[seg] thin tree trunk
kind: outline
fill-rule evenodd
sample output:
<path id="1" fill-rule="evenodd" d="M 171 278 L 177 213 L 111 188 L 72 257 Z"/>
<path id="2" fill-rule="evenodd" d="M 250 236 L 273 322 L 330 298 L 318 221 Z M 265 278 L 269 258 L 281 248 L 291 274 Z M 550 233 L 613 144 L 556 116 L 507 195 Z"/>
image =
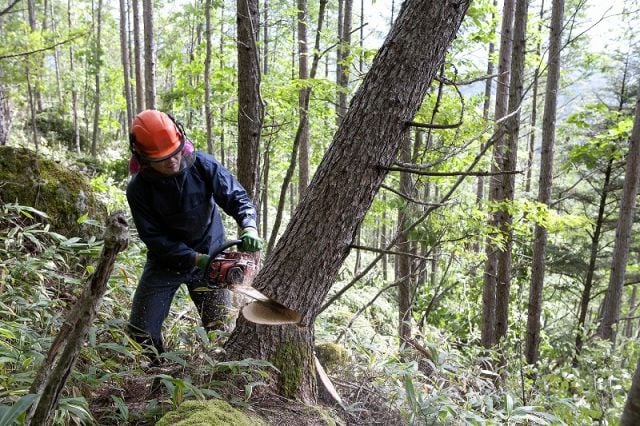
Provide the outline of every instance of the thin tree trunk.
<path id="1" fill-rule="evenodd" d="M 100 76 L 102 56 L 101 45 L 101 37 L 102 19 L 101 15 L 102 9 L 102 0 L 98 0 L 96 16 L 96 32 L 95 55 L 95 97 L 94 112 L 93 133 L 91 151 L 93 159 L 96 159 L 97 155 L 97 144 L 100 132 L 99 123 L 100 116 L 101 98 Z"/>
<path id="2" fill-rule="evenodd" d="M 485 82 L 485 87 L 483 109 L 483 120 L 488 121 L 490 114 L 491 97 L 493 78 L 488 78 Z M 495 44 L 491 41 L 488 47 L 487 74 L 490 77 L 494 72 L 495 67 L 493 62 L 493 58 L 495 51 Z M 484 198 L 484 176 L 478 176 L 477 180 L 476 197 L 476 201 L 479 206 L 482 203 Z M 497 9 L 497 0 L 494 0 L 493 7 Z M 495 18 L 495 12 L 493 12 L 491 19 L 492 23 Z M 481 152 L 485 146 L 481 145 Z"/>
<path id="3" fill-rule="evenodd" d="M 298 92 L 299 107 L 298 107 L 300 120 L 303 124 L 300 140 L 299 156 L 298 160 L 299 164 L 298 171 L 298 192 L 301 198 L 305 191 L 309 181 L 309 125 L 307 116 L 308 112 L 307 107 L 308 103 L 305 97 L 308 92 L 305 88 L 301 88 Z M 298 52 L 298 78 L 303 82 L 309 78 L 308 61 L 307 34 L 307 0 L 297 0 L 298 9 L 297 18 Z"/>
<path id="4" fill-rule="evenodd" d="M 396 255 L 396 279 L 401 281 L 398 287 L 398 328 L 399 341 L 401 348 L 411 337 L 411 306 L 412 296 L 411 261 L 408 255 Z M 406 207 L 398 210 L 398 215 L 397 224 L 399 230 L 397 244 L 398 250 L 402 252 L 410 252 L 410 246 L 408 238 L 408 233 L 403 231 L 407 228 L 408 224 L 409 209 Z M 411 140 L 408 132 L 400 146 L 400 160 L 405 163 L 411 162 Z M 411 195 L 412 191 L 411 175 L 407 172 L 400 172 L 400 177 L 399 188 L 400 192 L 409 196 Z"/>
<path id="5" fill-rule="evenodd" d="M 156 71 L 155 44 L 154 25 L 154 9 L 153 0 L 143 0 L 144 39 L 144 49 L 145 93 L 145 104 L 147 109 L 156 109 L 156 83 L 155 85 Z"/>
<path id="6" fill-rule="evenodd" d="M 504 0 L 502 14 L 501 35 L 495 108 L 493 118 L 497 121 L 506 116 L 508 107 L 513 29 L 513 24 L 515 9 L 515 0 Z M 497 248 L 487 241 L 486 250 L 487 259 L 485 264 L 482 302 L 483 306 L 481 340 L 483 346 L 490 347 L 496 343 L 496 293 L 498 266 Z M 499 128 L 496 132 L 491 170 L 492 174 L 489 184 L 489 192 L 488 196 L 490 202 L 498 202 L 503 199 L 501 175 L 493 174 L 504 170 L 504 156 L 505 146 L 503 129 Z M 489 218 L 489 225 L 494 228 L 498 227 L 499 221 L 498 212 L 492 212 Z"/>
<path id="7" fill-rule="evenodd" d="M 529 193 L 531 190 L 532 170 L 534 155 L 535 141 L 537 118 L 537 104 L 540 67 L 535 67 L 532 94 L 531 128 L 531 134 L 530 132 L 528 151 L 527 170 L 525 188 L 525 192 Z M 542 34 L 542 28 L 544 13 L 544 0 L 541 1 L 538 28 L 538 32 Z M 542 51 L 541 39 L 539 39 L 536 48 L 536 53 L 538 57 L 541 57 Z"/>
<path id="8" fill-rule="evenodd" d="M 269 19 L 268 21 L 269 4 L 268 0 L 264 0 L 263 9 L 263 42 L 262 46 L 263 56 L 263 75 L 267 74 L 269 70 L 268 56 L 269 52 L 269 42 L 270 44 L 269 35 Z"/>
<path id="9" fill-rule="evenodd" d="M 80 139 L 80 127 L 78 115 L 78 92 L 75 84 L 72 84 L 71 94 L 72 96 L 72 121 L 74 141 L 73 142 L 73 147 L 75 148 L 76 154 L 80 154 L 81 150 Z M 73 44 L 70 42 L 69 51 L 69 61 L 70 73 L 73 77 L 75 71 L 74 66 L 74 53 Z M 72 29 L 72 4 L 71 0 L 68 0 L 67 6 L 68 10 L 68 27 Z"/>
<path id="10" fill-rule="evenodd" d="M 637 304 L 636 306 L 637 298 L 637 286 L 633 286 L 631 296 L 629 300 L 629 306 L 628 315 L 630 318 L 634 317 L 637 309 Z M 625 324 L 624 335 L 628 338 L 632 338 L 633 334 L 633 319 L 627 319 Z"/>
<path id="11" fill-rule="evenodd" d="M 238 140 L 237 173 L 238 179 L 256 205 L 259 205 L 259 156 L 260 138 L 264 115 L 264 107 L 260 95 L 260 76 L 259 53 L 256 42 L 259 28 L 259 16 L 257 0 L 237 0 L 237 23 L 238 41 L 237 45 L 238 63 Z"/>
<path id="12" fill-rule="evenodd" d="M 341 122 L 347 110 L 347 103 L 349 83 L 350 67 L 352 19 L 353 9 L 353 0 L 344 0 L 343 18 L 339 43 L 340 43 L 340 51 L 339 64 L 337 76 L 338 84 L 338 124 Z"/>
<path id="13" fill-rule="evenodd" d="M 304 115 L 299 122 L 293 144 L 290 164 L 287 170 L 281 187 L 276 214 L 267 246 L 267 254 L 271 253 L 278 235 L 279 229 L 282 219 L 286 197 L 287 189 L 293 176 L 295 169 L 300 140 L 305 123 L 308 119 L 307 115 Z M 311 70 L 309 75 L 311 79 L 315 78 L 319 61 L 320 41 L 320 36 L 322 31 L 323 21 L 327 0 L 321 0 L 318 15 L 318 20 L 314 48 L 314 52 Z M 303 109 L 307 110 L 311 92 L 311 88 L 306 88 L 307 93 L 304 97 L 306 104 Z"/>
<path id="14" fill-rule="evenodd" d="M 509 112 L 512 116 L 505 121 L 506 135 L 506 141 L 503 171 L 512 172 L 516 170 L 520 117 L 519 109 L 522 100 L 525 56 L 526 52 L 526 33 L 528 6 L 528 0 L 516 0 L 516 6 L 514 24 L 511 71 L 509 90 Z M 504 250 L 498 250 L 498 273 L 496 283 L 496 337 L 497 341 L 505 337 L 508 329 L 508 318 L 510 302 L 510 294 L 513 238 L 512 223 L 513 217 L 509 210 L 502 210 L 500 214 L 499 226 L 505 238 Z M 503 200 L 510 204 L 513 202 L 515 189 L 515 173 L 510 173 L 503 176 L 502 181 L 502 192 Z"/>
<path id="15" fill-rule="evenodd" d="M 281 373 L 275 377 L 281 392 L 286 396 L 310 402 L 316 401 L 317 395 L 313 366 L 314 321 L 347 255 L 357 228 L 363 219 L 387 174 L 386 168 L 395 161 L 399 147 L 408 130 L 407 123 L 411 122 L 423 100 L 468 7 L 469 1 L 441 1 L 407 0 L 375 59 L 369 72 L 351 101 L 351 105 L 328 150 L 287 228 L 253 283 L 254 287 L 275 301 L 300 313 L 302 317 L 299 325 L 271 326 L 251 324 L 241 316 L 233 333 L 225 344 L 225 351 L 230 359 L 257 358 L 271 360 Z"/>
<path id="16" fill-rule="evenodd" d="M 134 51 L 135 75 L 136 99 L 136 113 L 145 110 L 145 91 L 143 51 L 142 22 L 142 16 L 140 4 L 140 0 L 132 0 L 133 10 L 133 29 Z"/>
<path id="17" fill-rule="evenodd" d="M 207 139 L 207 152 L 212 155 L 214 154 L 212 127 L 211 95 L 211 81 L 212 45 L 211 11 L 211 0 L 205 0 L 205 28 L 206 50 L 204 76 L 205 104 L 205 123 Z"/>
<path id="18" fill-rule="evenodd" d="M 640 91 L 639 89 L 635 109 L 635 116 L 628 154 L 626 160 L 626 167 L 622 198 L 620 202 L 620 215 L 617 227 L 608 289 L 605 298 L 602 319 L 597 331 L 598 336 L 615 342 L 616 333 L 614 329 L 619 319 L 621 302 L 632 228 L 640 174 Z"/>
<path id="19" fill-rule="evenodd" d="M 564 8 L 564 0 L 553 0 L 549 44 L 549 53 L 547 79 L 545 93 L 545 104 L 543 120 L 542 147 L 539 184 L 538 202 L 548 207 L 550 203 L 553 180 L 553 160 L 555 137 L 558 90 L 560 75 L 560 53 L 562 45 L 562 31 Z M 540 336 L 540 319 L 542 307 L 544 277 L 545 273 L 545 255 L 547 239 L 547 228 L 536 223 L 534 234 L 533 254 L 527 325 L 527 334 L 525 348 L 525 356 L 528 364 L 534 364 L 538 361 Z"/>
<path id="20" fill-rule="evenodd" d="M 119 0 L 120 12 L 120 31 L 121 59 L 123 68 L 124 80 L 124 94 L 126 102 L 126 122 L 124 127 L 129 134 L 129 128 L 134 117 L 133 95 L 131 89 L 131 71 L 129 45 L 129 41 L 128 36 L 129 32 L 128 17 L 128 8 L 126 0 Z"/>

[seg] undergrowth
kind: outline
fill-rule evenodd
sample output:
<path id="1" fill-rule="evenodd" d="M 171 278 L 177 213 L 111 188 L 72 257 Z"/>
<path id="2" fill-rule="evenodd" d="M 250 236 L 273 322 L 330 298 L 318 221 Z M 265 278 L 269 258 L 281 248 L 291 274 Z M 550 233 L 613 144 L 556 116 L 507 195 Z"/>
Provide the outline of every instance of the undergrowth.
<path id="1" fill-rule="evenodd" d="M 614 349 L 609 342 L 595 341 L 586 346 L 575 367 L 570 354 L 571 336 L 544 337 L 541 356 L 545 360 L 536 368 L 526 367 L 520 355 L 521 331 L 517 326 L 499 349 L 484 350 L 474 334 L 461 336 L 424 323 L 410 345 L 399 348 L 395 335 L 396 314 L 391 294 L 379 295 L 374 281 L 348 292 L 317 319 L 316 330 L 317 341 L 337 341 L 348 350 L 348 363 L 328 371 L 343 399 L 344 414 L 354 424 L 443 424 L 499 425 L 508 424 L 566 425 L 615 424 L 620 415 L 631 379 L 630 372 L 638 355 L 638 346 L 631 340 L 621 340 Z M 178 291 L 166 329 L 166 340 L 172 351 L 164 354 L 168 367 L 150 367 L 139 346 L 124 333 L 131 299 L 145 255 L 144 247 L 133 234 L 128 249 L 119 256 L 100 310 L 56 412 L 55 424 L 151 424 L 186 400 L 225 399 L 238 406 L 249 406 L 255 389 L 269 382 L 270 363 L 257 360 L 220 362 L 219 336 L 202 330 L 185 290 Z M 35 397 L 28 392 L 50 344 L 91 273 L 103 243 L 98 237 L 85 240 L 57 235 L 40 220 L 45 214 L 25 206 L 4 204 L 0 218 L 0 424 L 22 424 Z M 473 312 L 456 312 L 456 316 L 447 316 L 451 330 L 468 329 Z M 368 309 L 360 310 L 364 301 L 379 297 Z M 163 393 L 153 393 L 154 386 L 164 389 Z M 97 236 L 102 230 L 95 224 Z"/>

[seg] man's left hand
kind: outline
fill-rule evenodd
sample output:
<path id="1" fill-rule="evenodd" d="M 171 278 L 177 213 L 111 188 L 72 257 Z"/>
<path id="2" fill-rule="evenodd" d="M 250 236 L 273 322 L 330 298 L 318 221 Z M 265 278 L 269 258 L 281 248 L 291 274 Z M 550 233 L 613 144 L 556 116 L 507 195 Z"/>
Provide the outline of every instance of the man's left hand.
<path id="1" fill-rule="evenodd" d="M 253 252 L 260 251 L 263 246 L 263 240 L 259 237 L 256 229 L 248 227 L 244 229 L 240 236 L 241 241 L 242 239 L 242 244 L 238 247 L 240 251 L 249 252 Z"/>

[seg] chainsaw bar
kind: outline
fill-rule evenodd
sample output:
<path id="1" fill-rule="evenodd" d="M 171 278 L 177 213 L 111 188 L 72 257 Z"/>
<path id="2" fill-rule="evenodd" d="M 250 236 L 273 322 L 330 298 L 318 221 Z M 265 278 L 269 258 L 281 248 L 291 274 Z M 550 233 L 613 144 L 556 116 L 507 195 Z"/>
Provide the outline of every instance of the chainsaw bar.
<path id="1" fill-rule="evenodd" d="M 209 289 L 224 288 L 254 300 L 243 306 L 241 311 L 246 320 L 259 324 L 274 325 L 295 324 L 300 322 L 301 316 L 298 312 L 294 311 L 271 299 L 253 287 L 251 283 L 257 272 L 257 260 L 255 255 L 241 252 L 224 252 L 228 248 L 241 243 L 241 240 L 233 240 L 223 244 L 213 253 L 205 271 Z"/>

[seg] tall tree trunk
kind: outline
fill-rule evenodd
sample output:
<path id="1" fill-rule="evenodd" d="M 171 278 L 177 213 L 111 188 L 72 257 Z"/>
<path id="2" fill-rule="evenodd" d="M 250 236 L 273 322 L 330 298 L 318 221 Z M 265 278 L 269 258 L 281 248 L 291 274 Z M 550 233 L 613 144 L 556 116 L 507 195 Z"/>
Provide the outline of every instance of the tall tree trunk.
<path id="1" fill-rule="evenodd" d="M 74 139 L 73 144 L 73 148 L 75 148 L 76 154 L 80 154 L 81 150 L 80 139 L 80 126 L 78 114 L 78 94 L 77 85 L 72 84 L 71 92 L 72 98 L 72 117 L 73 135 Z M 73 44 L 70 42 L 69 49 L 69 67 L 70 73 L 73 79 L 75 69 L 74 66 L 74 51 Z M 68 0 L 67 9 L 68 27 L 72 29 L 72 1 Z"/>
<path id="2" fill-rule="evenodd" d="M 263 75 L 267 74 L 269 70 L 268 56 L 269 52 L 269 42 L 270 44 L 269 35 L 269 14 L 268 16 L 269 8 L 269 4 L 268 0 L 264 0 L 263 9 L 263 41 L 262 45 L 263 57 Z"/>
<path id="3" fill-rule="evenodd" d="M 301 198 L 305 191 L 309 181 L 309 134 L 308 111 L 306 107 L 308 103 L 304 97 L 309 93 L 304 87 L 298 91 L 299 105 L 299 119 L 303 127 L 301 131 L 298 164 L 298 192 Z M 308 63 L 307 33 L 307 0 L 297 0 L 298 9 L 297 18 L 298 52 L 298 78 L 302 81 L 307 80 L 309 76 Z"/>
<path id="4" fill-rule="evenodd" d="M 124 94 L 126 102 L 126 122 L 124 127 L 129 134 L 129 128 L 134 117 L 133 95 L 131 89 L 131 71 L 129 45 L 129 41 L 128 8 L 126 0 L 119 0 L 120 12 L 120 33 L 121 55 L 121 60 L 123 68 L 124 80 Z"/>
<path id="5" fill-rule="evenodd" d="M 282 219 L 286 197 L 287 190 L 293 176 L 297 159 L 300 140 L 305 125 L 308 119 L 308 115 L 304 115 L 299 122 L 292 148 L 291 160 L 284 177 L 280 192 L 276 214 L 267 246 L 267 254 L 271 253 L 278 235 L 279 229 Z M 319 61 L 320 41 L 320 37 L 324 20 L 325 11 L 327 0 L 321 0 L 319 6 L 317 26 L 314 48 L 314 52 L 312 64 L 309 76 L 311 79 L 315 78 Z M 311 88 L 306 88 L 306 93 L 303 98 L 305 101 L 304 110 L 307 110 L 311 93 Z"/>
<path id="6" fill-rule="evenodd" d="M 540 67 L 535 67 L 532 93 L 531 130 L 529 140 L 528 150 L 527 171 L 525 185 L 525 192 L 529 193 L 531 190 L 532 170 L 534 154 L 537 117 L 537 106 L 538 90 L 540 71 Z M 538 28 L 538 33 L 542 33 L 542 28 L 544 13 L 544 0 L 541 0 Z M 536 53 L 539 58 L 542 54 L 542 48 L 541 39 L 539 39 L 536 46 Z"/>
<path id="7" fill-rule="evenodd" d="M 140 0 L 132 0 L 133 12 L 133 29 L 134 51 L 135 77 L 136 99 L 136 112 L 142 112 L 145 108 L 145 96 L 144 67 L 143 54 L 144 50 L 142 32 L 142 16 L 140 4 Z"/>
<path id="8" fill-rule="evenodd" d="M 351 106 L 337 132 L 304 197 L 277 245 L 254 281 L 254 286 L 268 296 L 303 315 L 299 325 L 269 326 L 252 324 L 240 316 L 236 328 L 224 346 L 230 359 L 257 358 L 271 360 L 281 372 L 278 376 L 281 391 L 288 396 L 311 402 L 317 397 L 312 355 L 314 339 L 313 324 L 322 304 L 348 252 L 357 228 L 363 219 L 386 175 L 386 170 L 395 160 L 400 145 L 438 69 L 468 7 L 469 1 L 407 0 L 376 57 L 371 68 L 351 102 Z"/>
<path id="9" fill-rule="evenodd" d="M 506 116 L 508 105 L 513 29 L 513 24 L 515 9 L 515 0 L 504 0 L 502 15 L 501 34 L 495 108 L 493 118 L 497 121 Z M 493 346 L 496 342 L 495 326 L 496 322 L 496 293 L 498 266 L 497 248 L 487 241 L 486 250 L 487 259 L 485 264 L 482 302 L 483 306 L 481 336 L 482 345 L 486 347 Z M 497 130 L 494 144 L 491 170 L 493 175 L 490 179 L 488 196 L 490 202 L 498 202 L 503 199 L 501 176 L 494 174 L 504 170 L 504 154 L 505 148 L 504 131 L 501 125 Z M 498 227 L 499 221 L 498 212 L 491 212 L 489 219 L 489 225 L 494 228 Z"/>
<path id="10" fill-rule="evenodd" d="M 490 111 L 492 87 L 493 78 L 489 77 L 485 82 L 483 110 L 483 120 L 488 121 L 490 115 Z M 495 51 L 495 45 L 493 41 L 490 41 L 488 48 L 487 75 L 491 76 L 494 72 L 495 67 L 493 62 L 493 58 Z M 479 206 L 484 198 L 484 176 L 477 176 L 476 201 Z M 497 8 L 497 0 L 493 0 L 493 5 L 494 9 Z M 495 10 L 492 14 L 491 22 L 493 22 L 495 18 Z M 482 151 L 484 146 L 480 146 Z"/>
<path id="11" fill-rule="evenodd" d="M 562 29 L 564 9 L 564 0 L 553 0 L 549 44 L 548 72 L 545 93 L 545 106 L 543 120 L 542 147 L 540 169 L 538 202 L 549 207 L 553 180 L 553 160 L 555 137 L 557 102 L 560 73 L 560 53 L 562 45 Z M 543 225 L 535 224 L 533 254 L 527 325 L 527 335 L 525 349 L 525 356 L 528 364 L 534 364 L 538 361 L 540 334 L 540 318 L 542 306 L 544 276 L 545 272 L 545 255 L 547 239 L 547 230 Z"/>
<path id="12" fill-rule="evenodd" d="M 211 11 L 211 0 L 205 0 L 205 35 L 206 49 L 204 74 L 205 108 L 205 123 L 207 139 L 207 152 L 212 155 L 214 154 L 212 127 L 211 92 L 211 82 L 212 44 Z"/>
<path id="13" fill-rule="evenodd" d="M 340 44 L 337 72 L 338 96 L 338 124 L 341 122 L 347 110 L 347 102 L 349 82 L 350 66 L 352 21 L 353 7 L 353 0 L 344 0 L 342 24 L 339 28 L 341 29 L 339 44 Z"/>
<path id="14" fill-rule="evenodd" d="M 156 109 L 156 86 L 155 82 L 156 72 L 155 44 L 154 25 L 154 9 L 153 0 L 143 0 L 144 39 L 144 47 L 145 97 L 144 95 L 146 109 Z"/>
<path id="15" fill-rule="evenodd" d="M 94 112 L 93 133 L 91 151 L 94 160 L 97 156 L 97 144 L 100 132 L 99 123 L 100 116 L 101 98 L 100 77 L 102 56 L 101 45 L 101 39 L 102 19 L 101 15 L 102 11 L 102 0 L 98 0 L 96 15 L 96 30 L 95 53 L 95 97 Z"/>
<path id="16" fill-rule="evenodd" d="M 629 306 L 628 315 L 630 318 L 626 320 L 625 324 L 624 333 L 625 337 L 629 338 L 633 338 L 633 321 L 631 318 L 633 318 L 637 309 L 637 287 L 635 284 L 632 289 L 632 293 L 629 302 Z"/>
<path id="17" fill-rule="evenodd" d="M 260 95 L 260 76 L 259 53 L 256 42 L 259 28 L 259 16 L 257 0 L 237 0 L 237 23 L 238 41 L 237 45 L 238 63 L 238 140 L 237 173 L 238 179 L 256 205 L 258 205 L 259 193 L 259 154 L 260 138 L 264 115 L 264 109 Z"/>
<path id="18" fill-rule="evenodd" d="M 522 99 L 524 72 L 524 65 L 526 50 L 526 33 L 528 6 L 528 0 L 516 0 L 516 6 L 514 24 L 511 71 L 509 90 L 509 112 L 510 116 L 505 122 L 506 136 L 505 153 L 503 167 L 505 172 L 515 172 L 517 165 L 517 156 L 520 121 L 520 114 L 519 110 Z M 513 218 L 508 208 L 500 212 L 499 226 L 505 241 L 504 250 L 498 250 L 498 271 L 496 283 L 496 336 L 497 342 L 506 336 L 508 327 L 508 318 L 510 302 L 510 294 L 513 238 L 512 223 Z M 514 201 L 515 183 L 515 173 L 510 173 L 502 176 L 502 200 L 510 204 Z"/>
<path id="19" fill-rule="evenodd" d="M 620 215 L 617 226 L 609 283 L 604 303 L 604 307 L 601 321 L 597 331 L 598 337 L 614 341 L 616 334 L 614 328 L 617 324 L 619 317 L 627 261 L 637 194 L 640 175 L 640 91 L 639 89 L 635 107 L 635 116 L 628 154 L 626 160 L 626 167 L 622 198 L 620 202 Z"/>

